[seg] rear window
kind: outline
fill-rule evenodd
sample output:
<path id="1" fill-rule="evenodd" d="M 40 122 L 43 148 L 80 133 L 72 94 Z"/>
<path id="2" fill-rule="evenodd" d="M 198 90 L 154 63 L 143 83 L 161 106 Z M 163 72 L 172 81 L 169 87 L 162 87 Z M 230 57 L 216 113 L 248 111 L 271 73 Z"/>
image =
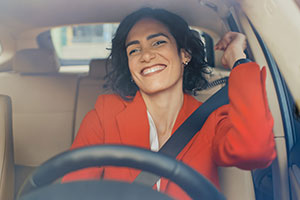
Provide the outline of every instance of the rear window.
<path id="1" fill-rule="evenodd" d="M 70 26 L 55 28 L 51 30 L 51 36 L 53 44 L 60 61 L 60 72 L 83 73 L 88 71 L 88 66 L 91 59 L 107 58 L 110 52 L 109 49 L 111 46 L 111 41 L 114 34 L 119 24 L 90 24 L 88 25 L 80 25 Z"/>

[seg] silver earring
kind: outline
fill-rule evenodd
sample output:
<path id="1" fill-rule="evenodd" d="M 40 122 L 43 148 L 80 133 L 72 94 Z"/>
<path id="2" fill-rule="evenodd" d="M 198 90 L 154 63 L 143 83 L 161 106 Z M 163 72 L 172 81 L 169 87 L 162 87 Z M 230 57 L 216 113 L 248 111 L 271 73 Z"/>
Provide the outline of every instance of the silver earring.
<path id="1" fill-rule="evenodd" d="M 187 61 L 186 60 L 183 64 L 185 65 L 183 66 L 187 66 L 189 62 Z"/>

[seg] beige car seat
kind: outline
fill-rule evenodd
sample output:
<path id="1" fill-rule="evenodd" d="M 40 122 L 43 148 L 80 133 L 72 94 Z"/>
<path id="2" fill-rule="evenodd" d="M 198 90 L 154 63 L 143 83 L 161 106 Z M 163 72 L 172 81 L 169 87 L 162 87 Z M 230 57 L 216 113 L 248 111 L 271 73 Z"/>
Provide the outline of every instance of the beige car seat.
<path id="1" fill-rule="evenodd" d="M 5 95 L 0 95 L 0 200 L 13 200 L 14 194 L 14 153 L 13 148 L 12 127 L 12 114 L 11 101 L 9 97 Z"/>
<path id="2" fill-rule="evenodd" d="M 106 62 L 106 60 L 100 59 L 94 59 L 90 61 L 89 67 L 90 67 L 88 76 L 80 78 L 78 85 L 78 89 L 76 107 L 75 120 L 74 137 L 76 136 L 82 120 L 87 113 L 89 111 L 93 109 L 96 102 L 98 96 L 107 92 L 103 88 L 104 82 L 104 78 L 106 74 L 105 68 Z"/>
<path id="3" fill-rule="evenodd" d="M 12 111 L 13 115 L 14 144 L 15 164 L 22 166 L 36 167 L 49 158 L 69 148 L 72 141 L 72 133 L 74 116 L 76 91 L 78 75 L 64 75 L 58 74 L 59 62 L 54 52 L 44 49 L 24 49 L 17 52 L 13 58 L 12 67 L 13 71 L 3 72 L 0 73 L 0 94 L 5 94 L 11 97 L 13 107 Z"/>

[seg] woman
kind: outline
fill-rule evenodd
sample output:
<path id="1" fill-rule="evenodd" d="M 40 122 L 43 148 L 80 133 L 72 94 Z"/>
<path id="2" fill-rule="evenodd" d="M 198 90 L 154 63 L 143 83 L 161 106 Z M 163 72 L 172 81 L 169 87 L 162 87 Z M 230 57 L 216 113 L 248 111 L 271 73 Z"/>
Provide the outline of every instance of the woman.
<path id="1" fill-rule="evenodd" d="M 84 146 L 100 144 L 120 144 L 137 146 L 157 151 L 169 139 L 172 133 L 202 104 L 189 95 L 194 89 L 203 87 L 207 82 L 202 75 L 206 67 L 203 44 L 194 32 L 190 30 L 187 23 L 180 17 L 167 11 L 160 9 L 143 8 L 127 16 L 121 23 L 112 42 L 111 62 L 110 71 L 107 77 L 107 84 L 116 94 L 99 96 L 94 109 L 87 114 L 82 123 L 76 138 L 73 144 L 72 149 Z M 261 72 L 258 65 L 253 62 L 247 62 L 246 57 L 243 52 L 246 47 L 245 35 L 230 32 L 215 46 L 215 50 L 224 50 L 222 61 L 223 66 L 231 68 L 237 65 L 232 71 L 229 80 L 229 93 L 230 103 L 219 108 L 211 114 L 202 128 L 181 152 L 177 158 L 195 169 L 219 187 L 217 171 L 217 166 L 236 166 L 243 169 L 250 169 L 268 167 L 276 155 L 272 131 L 273 121 L 266 98 L 265 84 L 266 72 L 264 68 Z M 65 176 L 63 181 L 71 181 L 81 179 L 97 179 L 104 178 L 131 181 L 138 175 L 139 171 L 126 168 L 104 167 L 106 168 L 91 168 L 75 172 Z M 189 197 L 176 185 L 164 179 L 156 186 L 161 190 L 178 199 L 185 199 Z"/>

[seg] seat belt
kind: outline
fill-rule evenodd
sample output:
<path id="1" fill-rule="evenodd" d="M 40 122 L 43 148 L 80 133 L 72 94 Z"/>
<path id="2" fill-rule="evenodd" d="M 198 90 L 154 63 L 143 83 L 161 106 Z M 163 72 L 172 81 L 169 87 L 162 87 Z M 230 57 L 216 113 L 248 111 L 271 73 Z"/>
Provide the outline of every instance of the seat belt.
<path id="1" fill-rule="evenodd" d="M 213 95 L 195 110 L 184 122 L 172 135 L 168 140 L 161 148 L 158 152 L 174 158 L 178 157 L 177 156 L 193 137 L 202 127 L 209 115 L 215 110 L 221 106 L 229 103 L 228 92 L 228 84 L 227 84 Z M 144 171 L 142 171 L 136 178 L 132 183 L 138 183 L 143 184 L 149 186 L 153 186 L 160 178 L 160 177 L 151 173 Z"/>

